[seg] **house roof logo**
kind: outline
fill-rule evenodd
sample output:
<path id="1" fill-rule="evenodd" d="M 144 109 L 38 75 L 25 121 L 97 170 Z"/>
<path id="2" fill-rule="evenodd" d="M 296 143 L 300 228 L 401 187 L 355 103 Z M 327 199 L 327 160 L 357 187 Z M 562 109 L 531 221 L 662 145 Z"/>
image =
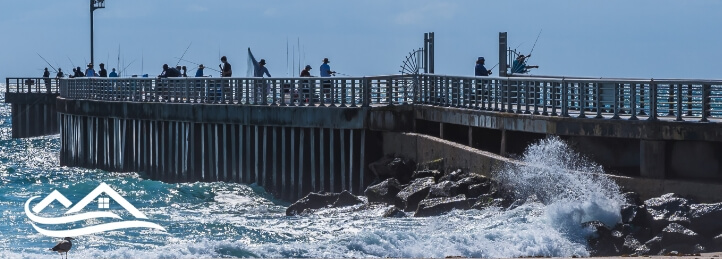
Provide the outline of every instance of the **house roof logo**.
<path id="1" fill-rule="evenodd" d="M 41 196 L 33 196 L 25 202 L 25 212 L 27 217 L 32 221 L 31 225 L 41 234 L 54 237 L 78 236 L 108 231 L 129 228 L 151 228 L 166 231 L 163 227 L 154 223 L 146 221 L 148 218 L 108 185 L 106 183 L 102 183 L 77 203 L 75 205 L 63 195 L 59 191 L 55 190 L 39 202 L 30 211 L 30 203 Z M 101 224 L 74 229 L 60 230 L 49 230 L 40 227 L 34 223 L 49 225 L 66 224 L 84 220 L 103 218 L 119 219 L 124 221 L 113 222 Z M 117 203 L 132 215 L 137 220 L 124 220 L 118 215 L 109 211 L 98 211 L 78 213 L 97 198 L 99 203 L 99 208 L 108 208 L 108 204 L 111 199 Z M 56 200 L 66 208 L 71 207 L 62 216 L 50 218 L 36 215 Z M 110 198 L 98 198 L 104 194 Z"/>

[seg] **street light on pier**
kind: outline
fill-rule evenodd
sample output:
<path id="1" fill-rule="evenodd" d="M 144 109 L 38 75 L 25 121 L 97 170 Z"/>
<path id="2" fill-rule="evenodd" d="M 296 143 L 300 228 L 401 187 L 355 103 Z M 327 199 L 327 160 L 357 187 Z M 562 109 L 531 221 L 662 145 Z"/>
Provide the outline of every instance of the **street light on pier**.
<path id="1" fill-rule="evenodd" d="M 94 53 L 93 26 L 93 14 L 94 10 L 102 8 L 105 8 L 105 0 L 90 0 L 90 63 L 94 63 Z"/>

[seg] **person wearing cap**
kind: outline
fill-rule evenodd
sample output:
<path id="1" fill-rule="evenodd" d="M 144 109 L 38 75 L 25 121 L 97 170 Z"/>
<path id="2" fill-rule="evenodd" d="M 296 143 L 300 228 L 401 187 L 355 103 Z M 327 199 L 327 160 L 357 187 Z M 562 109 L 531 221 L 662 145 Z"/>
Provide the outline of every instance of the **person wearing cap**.
<path id="1" fill-rule="evenodd" d="M 327 64 L 331 62 L 329 60 L 328 58 L 324 58 L 323 60 L 323 64 L 320 67 L 320 76 L 323 77 L 329 77 L 337 72 L 334 71 L 331 71 L 329 65 Z"/>
<path id="2" fill-rule="evenodd" d="M 511 73 L 513 74 L 518 73 L 516 74 L 521 74 L 529 72 L 529 70 L 527 69 L 534 68 L 538 68 L 538 66 L 527 66 L 526 63 L 526 59 L 530 57 L 531 54 L 530 54 L 526 56 L 522 55 L 517 56 L 517 58 L 513 61 Z"/>
<path id="3" fill-rule="evenodd" d="M 301 72 L 300 77 L 311 77 L 310 72 L 310 70 L 313 68 L 309 65 L 306 65 L 303 71 Z"/>
<path id="4" fill-rule="evenodd" d="M 492 72 L 491 70 L 487 70 L 484 65 L 485 61 L 484 57 L 479 57 L 476 62 L 475 72 L 475 76 L 488 76 L 492 74 Z"/>
<path id="5" fill-rule="evenodd" d="M 268 70 L 265 66 L 266 62 L 265 59 L 261 59 L 258 64 L 258 68 L 254 71 L 254 77 L 263 77 L 265 73 L 268 77 L 272 77 L 271 76 Z"/>
<path id="6" fill-rule="evenodd" d="M 108 75 L 107 76 L 107 71 L 104 66 L 105 66 L 104 63 L 100 63 L 99 66 L 100 67 L 99 74 L 100 77 L 107 77 Z"/>
<path id="7" fill-rule="evenodd" d="M 195 77 L 204 77 L 204 72 L 203 72 L 205 67 L 204 66 L 203 64 L 200 64 L 196 72 Z"/>
<path id="8" fill-rule="evenodd" d="M 93 64 L 91 63 L 89 63 L 85 72 L 85 76 L 88 77 L 93 77 L 97 76 L 93 67 Z"/>

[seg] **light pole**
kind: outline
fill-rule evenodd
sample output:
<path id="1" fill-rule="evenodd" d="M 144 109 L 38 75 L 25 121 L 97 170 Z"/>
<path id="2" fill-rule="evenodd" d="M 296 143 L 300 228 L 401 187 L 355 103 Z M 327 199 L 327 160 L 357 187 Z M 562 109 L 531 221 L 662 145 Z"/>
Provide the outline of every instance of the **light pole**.
<path id="1" fill-rule="evenodd" d="M 94 63 L 94 52 L 93 27 L 93 14 L 94 10 L 102 8 L 105 8 L 105 0 L 90 0 L 90 63 Z"/>

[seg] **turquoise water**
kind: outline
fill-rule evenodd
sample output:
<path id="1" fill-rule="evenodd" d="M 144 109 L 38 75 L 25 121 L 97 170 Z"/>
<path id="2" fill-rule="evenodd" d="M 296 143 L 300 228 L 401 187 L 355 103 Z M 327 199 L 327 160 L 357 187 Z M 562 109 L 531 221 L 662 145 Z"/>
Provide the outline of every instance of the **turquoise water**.
<path id="1" fill-rule="evenodd" d="M 0 207 L 3 219 L 0 224 L 0 258 L 46 258 L 59 255 L 49 250 L 59 239 L 38 234 L 25 214 L 23 206 L 31 196 L 45 197 L 56 189 L 75 204 L 104 181 L 147 216 L 149 221 L 163 226 L 167 231 L 139 228 L 124 229 L 75 237 L 69 258 L 164 258 L 253 257 L 435 257 L 456 256 L 481 257 L 558 256 L 589 255 L 586 239 L 590 232 L 580 226 L 581 221 L 598 220 L 613 224 L 619 220 L 618 210 L 621 201 L 617 187 L 605 179 L 582 174 L 566 174 L 558 172 L 561 167 L 593 172 L 599 167 L 577 164 L 574 154 L 559 140 L 551 139 L 532 147 L 525 157 L 527 161 L 547 168 L 532 167 L 508 168 L 498 176 L 508 188 L 517 189 L 520 198 L 535 197 L 506 210 L 494 207 L 483 210 L 454 211 L 446 215 L 426 218 L 386 218 L 380 217 L 388 207 L 380 206 L 329 209 L 310 216 L 284 216 L 288 203 L 275 199 L 258 186 L 232 183 L 192 183 L 170 184 L 146 179 L 140 173 L 116 173 L 58 166 L 59 139 L 57 135 L 28 139 L 11 139 L 10 106 L 2 104 L 0 108 Z M 56 201 L 42 213 L 60 215 L 66 209 Z M 80 227 L 100 223 L 100 218 L 76 223 L 71 227 Z M 544 186 L 546 191 L 537 193 L 527 184 L 531 181 Z M 538 157 L 552 149 L 564 154 L 549 158 Z M 111 204 L 110 209 L 122 214 L 120 205 Z M 509 179 L 528 179 L 524 181 L 513 181 Z"/>

